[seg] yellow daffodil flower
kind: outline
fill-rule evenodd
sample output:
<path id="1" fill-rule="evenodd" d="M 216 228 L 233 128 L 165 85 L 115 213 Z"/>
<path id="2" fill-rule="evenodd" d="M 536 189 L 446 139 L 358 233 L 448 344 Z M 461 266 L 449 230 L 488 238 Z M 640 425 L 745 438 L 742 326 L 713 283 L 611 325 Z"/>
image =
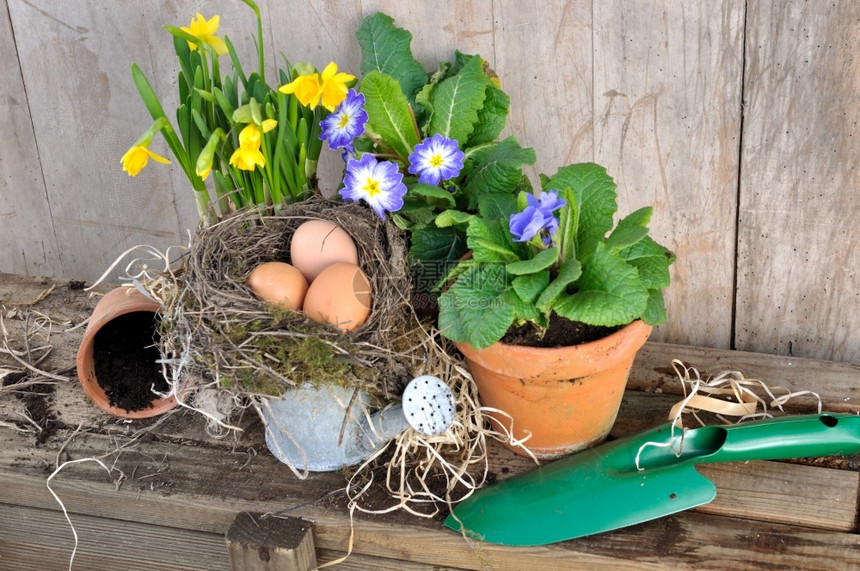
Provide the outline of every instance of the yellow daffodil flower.
<path id="1" fill-rule="evenodd" d="M 262 138 L 261 128 L 254 124 L 249 124 L 239 133 L 239 148 L 234 151 L 229 161 L 231 165 L 242 170 L 254 170 L 255 166 L 265 167 L 265 159 L 260 150 Z M 278 123 L 274 120 L 267 120 L 263 122 L 263 130 L 271 130 Z"/>
<path id="2" fill-rule="evenodd" d="M 250 147 L 241 147 L 235 150 L 230 159 L 230 164 L 235 167 L 241 170 L 247 170 L 251 171 L 255 169 L 255 166 L 265 167 L 265 159 L 259 149 L 257 149 Z"/>
<path id="3" fill-rule="evenodd" d="M 279 91 L 286 94 L 294 94 L 302 105 L 315 109 L 319 102 L 321 95 L 321 91 L 318 76 L 319 75 L 315 73 L 310 75 L 299 75 L 296 79 L 289 83 L 280 87 Z"/>
<path id="4" fill-rule="evenodd" d="M 227 54 L 228 50 L 225 42 L 220 38 L 214 35 L 218 29 L 220 21 L 219 15 L 215 15 L 208 21 L 198 12 L 195 17 L 191 21 L 189 27 L 181 27 L 183 31 L 198 38 L 202 42 L 211 46 L 219 56 Z M 190 50 L 197 50 L 198 46 L 192 42 L 188 42 Z"/>
<path id="5" fill-rule="evenodd" d="M 346 97 L 348 90 L 346 84 L 356 78 L 352 74 L 338 73 L 336 62 L 331 62 L 326 67 L 321 75 L 317 73 L 301 75 L 291 82 L 280 87 L 279 91 L 286 94 L 295 94 L 301 104 L 314 109 L 322 102 L 323 107 L 332 112 Z"/>
<path id="6" fill-rule="evenodd" d="M 150 158 L 158 162 L 165 164 L 170 164 L 170 160 L 155 153 L 149 150 L 146 145 L 133 145 L 121 158 L 122 167 L 123 171 L 127 172 L 130 176 L 136 176 L 146 165 Z"/>
<path id="7" fill-rule="evenodd" d="M 149 146 L 154 136 L 159 130 L 170 127 L 169 123 L 164 117 L 154 120 L 151 126 L 143 133 L 129 150 L 122 156 L 121 161 L 123 170 L 128 172 L 129 176 L 136 176 L 146 165 L 150 158 L 158 162 L 165 164 L 170 164 L 170 160 L 155 153 L 149 150 Z"/>
<path id="8" fill-rule="evenodd" d="M 338 73 L 336 62 L 330 62 L 323 71 L 320 81 L 320 88 L 322 104 L 324 108 L 331 112 L 346 98 L 348 92 L 347 83 L 355 79 L 355 76 L 342 72 Z"/>

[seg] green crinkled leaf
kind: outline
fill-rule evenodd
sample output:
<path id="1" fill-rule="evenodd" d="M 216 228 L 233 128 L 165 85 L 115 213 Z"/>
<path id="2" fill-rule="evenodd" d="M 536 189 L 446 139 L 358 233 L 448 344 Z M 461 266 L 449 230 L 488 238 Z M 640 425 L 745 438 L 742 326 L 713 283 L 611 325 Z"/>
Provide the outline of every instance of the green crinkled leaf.
<path id="1" fill-rule="evenodd" d="M 439 299 L 439 327 L 446 337 L 456 342 L 467 342 L 478 348 L 488 347 L 503 337 L 515 319 L 515 308 L 509 295 L 510 287 L 502 265 L 472 265 L 468 271 L 459 276 L 456 281 Z"/>
<path id="2" fill-rule="evenodd" d="M 487 220 L 509 219 L 510 215 L 518 211 L 516 200 L 512 194 L 491 192 L 491 193 L 482 194 L 478 199 L 478 212 L 481 217 Z"/>
<path id="3" fill-rule="evenodd" d="M 473 251 L 473 258 L 479 262 L 488 262 L 505 264 L 521 259 L 513 249 L 514 245 L 507 230 L 502 228 L 501 225 L 489 223 L 478 217 L 474 217 L 469 220 L 467 231 L 467 247 Z"/>
<path id="4" fill-rule="evenodd" d="M 402 208 L 392 215 L 398 226 L 403 229 L 412 231 L 432 225 L 436 216 L 436 212 L 433 206 L 420 202 L 406 202 Z"/>
<path id="5" fill-rule="evenodd" d="M 523 176 L 522 166 L 528 164 L 534 164 L 536 157 L 534 150 L 530 148 L 522 148 L 514 137 L 509 137 L 489 148 L 486 152 L 482 152 L 461 187 L 468 200 L 468 209 L 475 209 L 481 195 L 494 192 L 512 194 L 517 190 Z"/>
<path id="6" fill-rule="evenodd" d="M 509 263 L 506 267 L 508 273 L 520 276 L 527 274 L 532 274 L 548 268 L 558 260 L 559 251 L 557 247 L 550 247 L 537 253 L 534 257 Z"/>
<path id="7" fill-rule="evenodd" d="M 452 193 L 447 190 L 431 185 L 423 183 L 416 183 L 408 188 L 407 199 L 417 199 L 422 201 L 427 204 L 431 204 L 437 206 L 441 209 L 454 208 L 456 204 Z"/>
<path id="8" fill-rule="evenodd" d="M 380 12 L 365 18 L 355 34 L 362 52 L 362 61 L 360 67 L 361 74 L 365 77 L 372 71 L 378 71 L 395 79 L 399 84 L 402 91 L 410 101 L 414 101 L 416 95 L 429 78 L 422 65 L 412 56 L 411 47 L 412 33 L 394 25 L 394 20 L 389 16 Z"/>
<path id="9" fill-rule="evenodd" d="M 649 293 L 640 280 L 637 269 L 625 261 L 616 250 L 606 248 L 603 243 L 599 243 L 584 270 L 579 285 L 579 290 L 574 294 L 561 294 L 554 306 L 555 311 L 560 315 L 574 321 L 580 321 L 592 325 L 613 326 L 626 324 L 642 316 L 648 303 Z"/>
<path id="10" fill-rule="evenodd" d="M 581 163 L 560 168 L 555 175 L 546 181 L 543 188 L 547 192 L 551 190 L 564 191 L 568 188 L 572 190 L 572 198 L 575 202 L 577 220 L 573 223 L 576 233 L 576 258 L 585 263 L 613 225 L 613 216 L 617 209 L 615 183 L 604 167 L 591 163 Z"/>
<path id="11" fill-rule="evenodd" d="M 514 311 L 514 322 L 536 321 L 541 320 L 542 315 L 533 304 L 522 300 L 516 292 L 511 289 L 503 293 L 502 299 L 507 303 L 511 305 Z"/>
<path id="12" fill-rule="evenodd" d="M 654 326 L 659 325 L 665 322 L 667 318 L 662 290 L 660 289 L 653 289 L 648 291 L 649 295 L 648 302 L 645 310 L 642 315 L 642 319 L 646 324 Z"/>
<path id="13" fill-rule="evenodd" d="M 630 214 L 619 222 L 606 241 L 607 247 L 614 248 L 625 248 L 634 244 L 643 238 L 648 235 L 648 224 L 650 220 L 652 212 L 652 207 L 644 207 Z"/>
<path id="14" fill-rule="evenodd" d="M 437 227 L 444 228 L 468 222 L 475 214 L 456 210 L 446 210 L 436 215 L 435 222 Z"/>
<path id="15" fill-rule="evenodd" d="M 457 75 L 447 78 L 437 85 L 432 94 L 432 108 L 428 132 L 432 135 L 437 134 L 459 141 L 462 147 L 473 131 L 478 120 L 478 111 L 483 105 L 486 94 L 485 78 L 481 69 L 482 61 L 478 58 L 473 58 Z"/>
<path id="16" fill-rule="evenodd" d="M 668 250 L 657 243 L 652 238 L 646 237 L 629 247 L 622 250 L 619 255 L 638 270 L 640 279 L 645 287 L 652 289 L 668 287 L 670 283 L 669 265 L 674 261 L 674 255 Z"/>
<path id="17" fill-rule="evenodd" d="M 540 294 L 545 290 L 549 283 L 549 271 L 539 271 L 539 272 L 526 275 L 520 275 L 513 279 L 512 284 L 514 290 L 521 300 L 526 303 L 534 304 Z"/>
<path id="18" fill-rule="evenodd" d="M 491 85 L 486 87 L 484 103 L 478 111 L 477 122 L 465 146 L 470 147 L 493 141 L 497 139 L 505 127 L 510 104 L 510 98 L 503 90 Z"/>
<path id="19" fill-rule="evenodd" d="M 467 250 L 465 235 L 453 228 L 440 228 L 429 226 L 412 232 L 411 239 L 410 256 L 413 260 L 422 261 L 454 261 L 463 256 Z"/>
<path id="20" fill-rule="evenodd" d="M 408 157 L 419 140 L 414 128 L 407 100 L 396 80 L 392 77 L 376 71 L 371 71 L 362 79 L 361 90 L 366 99 L 365 110 L 368 115 L 368 126 L 377 134 L 396 152 L 403 157 Z"/>
<path id="21" fill-rule="evenodd" d="M 579 261 L 573 258 L 562 263 L 557 275 L 543 291 L 535 303 L 538 309 L 543 312 L 548 314 L 554 302 L 566 289 L 571 284 L 581 277 L 582 271 Z"/>

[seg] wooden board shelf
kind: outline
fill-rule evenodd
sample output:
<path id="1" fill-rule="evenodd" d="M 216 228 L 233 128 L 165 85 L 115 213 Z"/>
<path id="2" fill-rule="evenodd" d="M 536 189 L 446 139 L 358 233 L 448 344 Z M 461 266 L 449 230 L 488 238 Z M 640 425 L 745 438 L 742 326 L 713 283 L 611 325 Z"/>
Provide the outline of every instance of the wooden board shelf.
<path id="1" fill-rule="evenodd" d="M 310 520 L 319 564 L 344 556 L 353 531 L 353 553 L 338 569 L 558 569 L 563 568 L 624 569 L 722 569 L 745 568 L 840 569 L 860 566 L 860 536 L 857 532 L 859 476 L 857 457 L 814 462 L 754 462 L 713 465 L 699 469 L 718 486 L 717 500 L 697 509 L 616 531 L 542 547 L 514 548 L 467 541 L 441 525 L 441 518 L 421 519 L 399 511 L 381 517 L 356 513 L 352 523 L 341 493 L 346 480 L 340 473 L 318 473 L 300 481 L 266 450 L 260 425 L 246 418 L 247 431 L 221 440 L 207 436 L 202 416 L 179 410 L 162 419 L 125 421 L 103 414 L 87 402 L 75 380 L 56 383 L 47 399 L 56 431 L 38 444 L 39 434 L 24 432 L 23 401 L 10 391 L 0 392 L 0 488 L 0 569 L 66 569 L 74 544 L 72 532 L 46 485 L 46 479 L 62 461 L 99 456 L 112 469 L 110 474 L 93 461 L 68 465 L 50 484 L 65 504 L 80 539 L 75 569 L 230 569 L 224 536 L 239 511 L 274 512 Z M 856 365 L 654 343 L 649 343 L 637 360 L 613 436 L 622 436 L 662 422 L 681 391 L 669 364 L 676 357 L 707 375 L 734 368 L 769 382 L 818 391 L 825 410 L 860 411 Z M 70 322 L 53 333 L 52 370 L 68 370 L 83 328 L 61 333 L 87 316 L 72 312 L 95 304 L 84 293 L 59 286 L 35 307 L 42 313 L 64 315 Z M 499 480 L 530 468 L 533 464 L 492 442 L 490 470 Z M 16 300 L 2 286 L 12 281 L 0 275 L 0 298 L 7 309 L 35 298 L 47 286 L 38 280 L 14 281 Z M 796 401 L 789 412 L 814 412 L 814 402 Z M 5 319 L 8 328 L 20 325 L 21 320 Z M 157 424 L 142 439 L 139 430 Z"/>

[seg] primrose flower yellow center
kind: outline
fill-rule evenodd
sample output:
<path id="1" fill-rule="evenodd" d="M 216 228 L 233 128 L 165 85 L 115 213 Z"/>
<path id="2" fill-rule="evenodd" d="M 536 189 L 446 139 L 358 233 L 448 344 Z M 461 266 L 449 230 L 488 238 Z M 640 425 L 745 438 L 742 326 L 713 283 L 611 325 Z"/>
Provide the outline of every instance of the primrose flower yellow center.
<path id="1" fill-rule="evenodd" d="M 438 153 L 434 155 L 429 159 L 429 164 L 433 167 L 441 167 L 444 163 L 444 158 Z"/>
<path id="2" fill-rule="evenodd" d="M 368 179 L 363 189 L 369 198 L 375 197 L 380 191 L 380 184 L 378 180 Z"/>

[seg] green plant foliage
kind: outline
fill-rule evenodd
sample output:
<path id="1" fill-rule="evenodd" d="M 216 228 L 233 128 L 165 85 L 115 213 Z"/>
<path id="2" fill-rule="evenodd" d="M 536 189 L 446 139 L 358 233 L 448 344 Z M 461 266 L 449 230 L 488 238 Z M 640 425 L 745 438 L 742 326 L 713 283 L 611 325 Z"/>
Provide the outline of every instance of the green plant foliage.
<path id="1" fill-rule="evenodd" d="M 480 213 L 468 218 L 467 241 L 473 257 L 461 270 L 456 268 L 448 277 L 457 279 L 440 297 L 439 323 L 445 336 L 457 342 L 468 342 L 477 348 L 486 347 L 501 339 L 511 327 L 529 321 L 541 328 L 547 327 L 552 312 L 571 320 L 601 326 L 619 326 L 640 318 L 653 326 L 666 320 L 662 289 L 669 285 L 669 267 L 675 256 L 648 236 L 651 208 L 644 208 L 629 215 L 613 227 L 613 215 L 617 209 L 615 184 L 604 168 L 593 164 L 577 164 L 561 168 L 554 177 L 542 177 L 545 192 L 553 191 L 567 202 L 559 211 L 557 230 L 549 236 L 536 234 L 525 242 L 515 242 L 509 227 L 510 216 L 524 212 L 529 202 L 523 192 L 512 202 L 494 202 L 491 217 Z"/>

